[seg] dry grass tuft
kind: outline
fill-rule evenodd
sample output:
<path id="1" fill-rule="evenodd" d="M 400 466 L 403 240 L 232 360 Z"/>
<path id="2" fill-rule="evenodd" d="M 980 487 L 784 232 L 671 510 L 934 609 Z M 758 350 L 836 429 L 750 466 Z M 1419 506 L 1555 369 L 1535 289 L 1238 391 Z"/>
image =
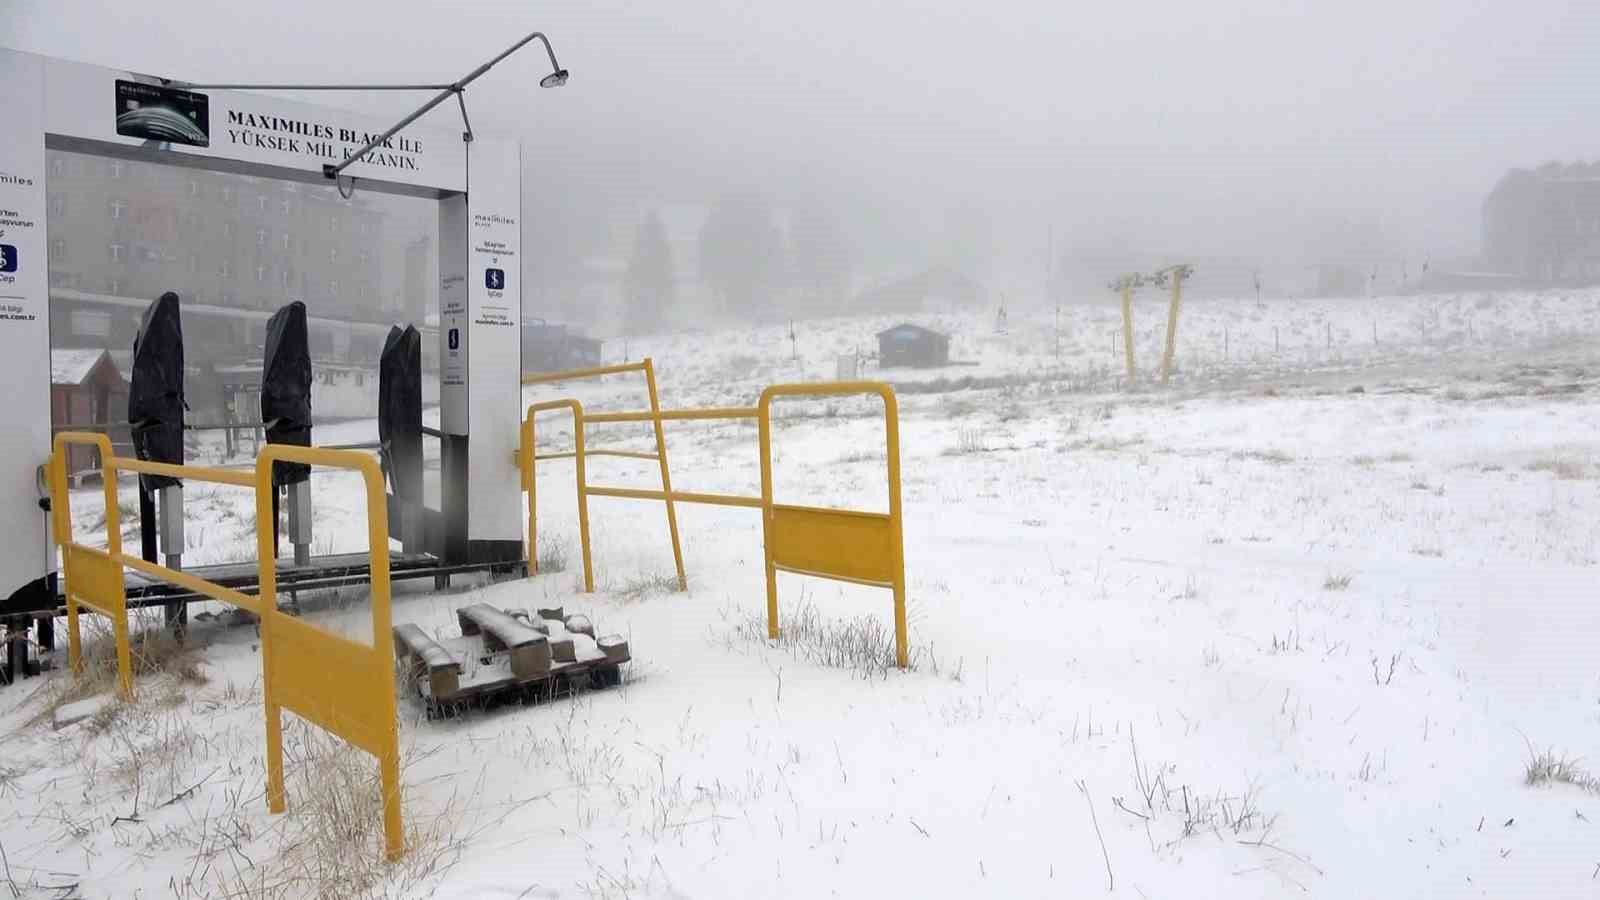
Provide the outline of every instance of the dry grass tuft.
<path id="1" fill-rule="evenodd" d="M 970 455 L 989 452 L 991 449 L 987 444 L 982 430 L 974 428 L 965 428 L 958 431 L 956 443 L 944 449 L 941 455 L 948 456 Z"/>
<path id="2" fill-rule="evenodd" d="M 1552 474 L 1559 480 L 1584 480 L 1591 477 L 1591 471 L 1589 467 L 1580 461 L 1566 458 L 1548 458 L 1534 461 L 1525 467 L 1528 472 L 1548 472 Z"/>
<path id="3" fill-rule="evenodd" d="M 409 895 L 440 875 L 458 858 L 463 845 L 477 835 L 459 831 L 465 805 L 461 797 L 454 797 L 440 810 L 429 815 L 409 807 L 404 812 L 406 854 L 395 864 L 384 858 L 383 802 L 377 765 L 371 756 L 297 719 L 286 723 L 284 735 L 287 812 L 262 833 L 248 836 L 268 843 L 273 852 L 258 863 L 249 863 L 235 843 L 233 849 L 246 864 L 227 859 L 228 870 L 215 863 L 222 896 L 279 900 L 294 898 L 368 898 Z M 414 755 L 403 762 L 401 779 L 416 760 Z M 210 896 L 209 889 L 194 896 Z"/>
<path id="4" fill-rule="evenodd" d="M 1525 768 L 1525 784 L 1529 786 L 1541 786 L 1560 783 L 1571 785 L 1591 794 L 1600 794 L 1600 781 L 1586 770 L 1579 759 L 1557 754 L 1553 749 L 1538 751 L 1529 743 L 1529 759 Z"/>
<path id="5" fill-rule="evenodd" d="M 1326 578 L 1323 585 L 1324 590 L 1333 591 L 1343 591 L 1349 587 L 1353 579 L 1353 575 L 1349 573 L 1335 574 L 1330 573 Z"/>
<path id="6" fill-rule="evenodd" d="M 612 586 L 608 591 L 619 599 L 628 602 L 638 602 L 655 595 L 677 592 L 680 588 L 676 575 L 653 573 L 640 573 L 626 579 L 619 585 Z"/>
<path id="7" fill-rule="evenodd" d="M 1259 450 L 1237 451 L 1230 454 L 1232 459 L 1248 459 L 1276 465 L 1288 464 L 1294 462 L 1294 457 L 1284 451 L 1275 449 Z"/>
<path id="8" fill-rule="evenodd" d="M 570 545 L 567 539 L 555 536 L 541 535 L 538 542 L 538 550 L 536 558 L 538 574 L 552 574 L 566 571 L 569 565 Z"/>
<path id="9" fill-rule="evenodd" d="M 205 684 L 208 680 L 200 664 L 201 653 L 192 641 L 180 641 L 164 627 L 160 610 L 138 610 L 130 613 L 130 648 L 136 699 L 141 700 L 153 689 L 151 696 L 169 701 L 176 691 Z M 51 721 L 59 707 L 95 696 L 116 692 L 118 673 L 115 642 L 109 621 L 97 615 L 84 614 L 79 619 L 82 636 L 82 670 L 78 673 L 63 672 L 47 680 L 35 696 L 42 696 L 43 703 L 27 723 L 31 726 Z M 110 727 L 117 705 L 106 707 L 89 726 Z M 141 685 L 151 680 L 154 685 Z"/>
<path id="10" fill-rule="evenodd" d="M 777 647 L 806 662 L 823 667 L 848 671 L 865 679 L 884 678 L 897 669 L 894 629 L 878 617 L 863 615 L 842 620 L 826 617 L 810 601 L 802 601 L 789 610 L 780 612 Z M 767 621 L 764 613 L 744 612 L 730 637 L 753 643 L 768 644 Z M 908 650 L 908 671 L 916 671 L 925 663 L 936 674 L 940 674 L 939 664 L 925 647 L 911 646 Z M 959 669 L 951 676 L 960 681 Z"/>

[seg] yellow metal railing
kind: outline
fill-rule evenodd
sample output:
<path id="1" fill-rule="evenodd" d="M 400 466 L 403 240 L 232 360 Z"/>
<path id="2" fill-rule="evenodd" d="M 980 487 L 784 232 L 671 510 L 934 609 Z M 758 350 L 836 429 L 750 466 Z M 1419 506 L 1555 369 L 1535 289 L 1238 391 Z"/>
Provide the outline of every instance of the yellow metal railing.
<path id="1" fill-rule="evenodd" d="M 160 463 L 115 457 L 105 434 L 64 432 L 56 434 L 50 468 L 54 536 L 62 551 L 69 633 L 69 660 L 74 671 L 82 671 L 79 606 L 102 613 L 112 620 L 117 659 L 119 695 L 131 699 L 134 691 L 124 567 L 252 612 L 260 617 L 267 741 L 267 799 L 270 812 L 284 812 L 280 711 L 286 709 L 377 757 L 383 793 L 386 857 L 396 860 L 404 851 L 399 789 L 397 713 L 394 683 L 387 510 L 380 467 L 372 456 L 354 451 L 272 444 L 258 455 L 254 472 Z M 272 463 L 278 460 L 354 470 L 361 474 L 366 488 L 373 628 L 373 646 L 352 642 L 277 610 L 272 500 Z M 184 480 L 226 484 L 253 490 L 256 500 L 258 595 L 254 596 L 122 552 L 117 483 L 118 472 L 164 475 Z M 105 501 L 106 549 L 88 547 L 74 541 L 66 468 L 67 447 L 77 443 L 99 448 Z"/>
<path id="2" fill-rule="evenodd" d="M 562 400 L 536 404 L 530 407 L 524 420 L 521 454 L 523 489 L 529 492 L 529 534 L 528 553 L 530 574 L 537 571 L 536 509 L 533 467 L 537 460 L 575 457 L 577 464 L 577 488 L 586 590 L 594 591 L 588 533 L 586 496 L 603 495 L 602 490 L 586 486 L 584 456 L 609 456 L 655 460 L 659 463 L 662 488 L 654 499 L 664 500 L 679 589 L 687 589 L 687 583 L 674 502 L 677 498 L 673 493 L 662 420 L 668 418 L 681 418 L 681 411 L 661 411 L 652 359 L 646 358 L 639 362 L 524 376 L 523 385 L 554 383 L 636 372 L 644 373 L 650 409 L 638 412 L 585 414 L 577 400 Z M 604 450 L 585 451 L 583 437 L 586 425 L 598 422 L 652 422 L 656 451 L 652 454 L 632 451 Z M 554 408 L 571 408 L 574 420 L 575 450 L 567 453 L 540 455 L 534 451 L 534 413 Z"/>
<path id="3" fill-rule="evenodd" d="M 285 810 L 280 710 L 286 709 L 378 758 L 384 809 L 385 855 L 393 861 L 405 852 L 400 803 L 397 704 L 395 693 L 387 513 L 383 477 L 378 461 L 370 455 L 348 450 L 268 444 L 258 456 L 255 474 L 264 695 L 267 735 L 267 793 L 270 812 Z M 372 603 L 372 644 L 368 646 L 333 634 L 277 609 L 271 501 L 273 461 L 280 461 L 354 470 L 363 478 L 368 526 L 370 595 Z"/>
<path id="4" fill-rule="evenodd" d="M 525 377 L 524 383 L 548 383 L 643 370 L 650 388 L 651 409 L 587 414 L 576 399 L 545 401 L 528 406 L 518 455 L 523 489 L 528 493 L 529 574 L 537 573 L 537 496 L 535 464 L 540 461 L 574 458 L 585 591 L 594 591 L 588 507 L 589 497 L 655 500 L 665 502 L 680 588 L 687 586 L 673 505 L 677 502 L 762 509 L 770 638 L 779 637 L 775 572 L 783 571 L 888 588 L 893 590 L 897 665 L 908 666 L 897 400 L 890 385 L 875 382 L 775 385 L 764 390 L 758 406 L 661 410 L 657 401 L 652 361 Z M 774 503 L 772 492 L 771 405 L 777 398 L 839 396 L 875 393 L 884 400 L 890 509 L 887 513 L 793 506 Z M 752 419 L 758 421 L 762 480 L 761 496 L 675 491 L 671 486 L 662 425 L 663 421 L 717 421 Z M 660 460 L 663 487 L 659 490 L 593 485 L 587 483 L 585 459 L 601 455 Z M 656 454 L 586 449 L 585 434 L 588 424 L 652 422 L 658 450 Z M 574 450 L 536 454 L 534 420 L 538 412 L 568 408 L 574 417 Z"/>
<path id="5" fill-rule="evenodd" d="M 769 638 L 779 637 L 776 571 L 783 571 L 888 588 L 893 591 L 897 665 L 905 669 L 908 660 L 897 400 L 890 385 L 876 382 L 839 382 L 835 383 L 774 385 L 763 391 L 758 407 Z M 777 398 L 839 396 L 877 394 L 884 402 L 889 512 L 885 513 L 785 505 L 774 503 L 771 440 L 771 405 Z"/>

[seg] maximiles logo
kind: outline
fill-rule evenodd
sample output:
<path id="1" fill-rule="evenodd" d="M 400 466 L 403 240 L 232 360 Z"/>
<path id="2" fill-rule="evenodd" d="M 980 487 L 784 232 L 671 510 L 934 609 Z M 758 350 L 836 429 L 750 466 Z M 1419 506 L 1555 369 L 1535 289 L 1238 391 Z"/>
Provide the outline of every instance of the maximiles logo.
<path id="1" fill-rule="evenodd" d="M 34 185 L 33 179 L 4 172 L 0 172 L 0 184 L 6 184 L 26 187 L 30 187 Z"/>

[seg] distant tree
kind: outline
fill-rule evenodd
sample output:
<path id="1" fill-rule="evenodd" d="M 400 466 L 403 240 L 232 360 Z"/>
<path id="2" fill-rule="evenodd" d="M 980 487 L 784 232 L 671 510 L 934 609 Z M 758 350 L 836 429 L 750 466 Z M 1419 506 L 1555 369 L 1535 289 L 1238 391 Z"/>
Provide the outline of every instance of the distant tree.
<path id="1" fill-rule="evenodd" d="M 797 208 L 791 224 L 789 256 L 792 276 L 803 309 L 810 313 L 835 312 L 843 308 L 850 285 L 855 258 L 854 248 L 830 211 L 817 203 Z"/>
<path id="2" fill-rule="evenodd" d="M 738 311 L 753 315 L 769 312 L 774 304 L 771 295 L 777 288 L 783 257 L 782 239 L 769 207 L 758 195 L 740 194 L 727 197 L 714 209 L 704 224 L 699 239 L 700 277 L 712 287 L 725 311 Z"/>
<path id="3" fill-rule="evenodd" d="M 626 275 L 627 305 L 626 315 L 628 328 L 635 332 L 656 330 L 662 325 L 674 299 L 674 270 L 665 229 L 657 213 L 652 211 L 636 229 L 633 247 Z"/>

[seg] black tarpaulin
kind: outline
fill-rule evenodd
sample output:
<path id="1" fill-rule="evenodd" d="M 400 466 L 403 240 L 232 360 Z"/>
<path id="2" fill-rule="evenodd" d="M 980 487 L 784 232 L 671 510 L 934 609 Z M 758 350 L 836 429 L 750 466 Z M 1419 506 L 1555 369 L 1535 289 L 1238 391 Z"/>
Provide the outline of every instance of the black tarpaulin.
<path id="1" fill-rule="evenodd" d="M 296 301 L 278 309 L 267 323 L 260 397 L 260 410 L 267 442 L 303 446 L 311 446 L 311 397 L 312 375 L 305 305 Z M 302 463 L 276 462 L 274 466 L 274 483 L 281 485 L 298 483 L 309 479 L 310 467 Z"/>
<path id="2" fill-rule="evenodd" d="M 184 355 L 179 296 L 167 291 L 144 311 L 134 342 L 128 417 L 137 459 L 173 464 L 183 464 Z M 140 475 L 141 488 L 147 492 L 180 483 L 178 479 L 159 475 Z"/>
<path id="3" fill-rule="evenodd" d="M 401 500 L 418 504 L 422 504 L 422 403 L 420 335 L 413 326 L 396 326 L 389 331 L 380 360 L 379 408 L 378 425 L 383 468 L 395 496 Z"/>

